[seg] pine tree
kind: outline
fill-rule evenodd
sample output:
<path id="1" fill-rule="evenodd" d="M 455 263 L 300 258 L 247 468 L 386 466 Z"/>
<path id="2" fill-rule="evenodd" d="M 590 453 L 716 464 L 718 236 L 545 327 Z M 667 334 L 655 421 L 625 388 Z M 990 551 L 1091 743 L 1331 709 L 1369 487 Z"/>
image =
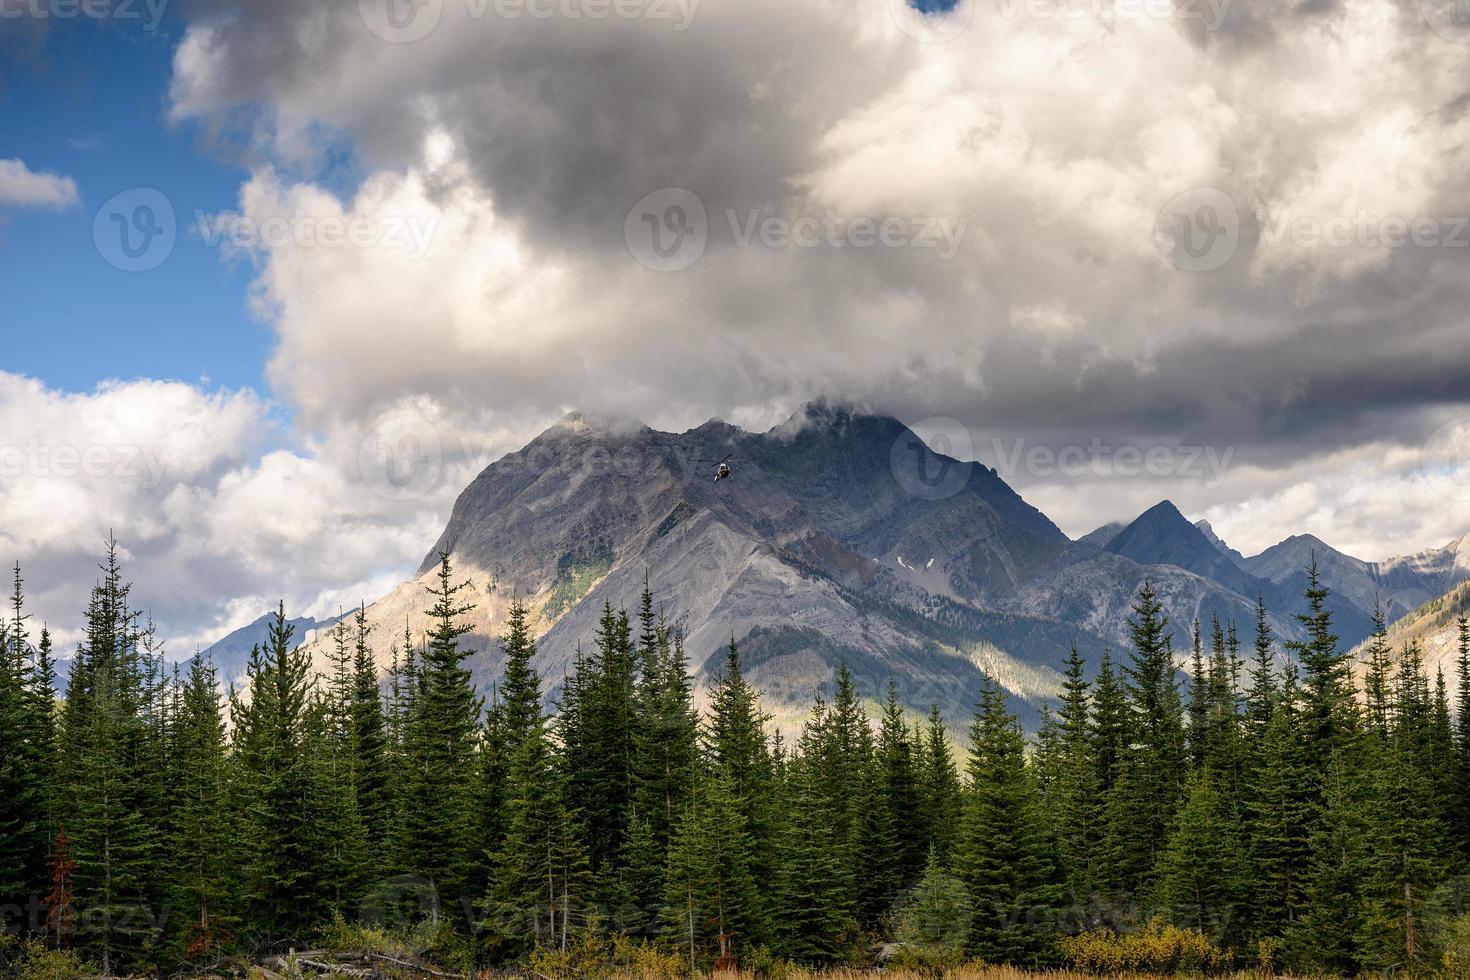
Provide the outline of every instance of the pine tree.
<path id="1" fill-rule="evenodd" d="M 725 665 L 710 694 L 706 752 L 709 766 L 719 792 L 728 796 L 751 843 L 749 871 L 758 881 L 773 881 L 778 870 L 772 831 L 775 820 L 773 801 L 774 775 L 764 729 L 767 718 L 761 708 L 758 693 L 744 678 L 737 645 L 732 639 L 727 651 Z M 751 914 L 750 921 L 757 924 L 757 932 L 763 936 L 765 931 L 761 916 Z"/>
<path id="2" fill-rule="evenodd" d="M 473 628 L 461 619 L 475 608 L 458 597 L 470 583 L 455 583 L 448 553 L 440 553 L 437 587 L 426 589 L 435 601 L 428 613 L 431 622 L 404 735 L 405 776 L 404 797 L 411 803 L 402 809 L 404 869 L 426 881 L 439 900 L 430 913 L 436 921 L 442 906 L 459 904 L 466 897 L 482 855 L 476 852 L 478 820 L 474 809 L 481 775 L 477 755 L 483 705 L 462 662 L 469 654 L 458 641 Z"/>
<path id="3" fill-rule="evenodd" d="M 911 888 L 921 875 L 927 852 L 919 819 L 921 794 L 915 767 L 914 748 L 897 699 L 896 687 L 890 678 L 879 735 L 877 760 L 880 778 L 880 801 L 892 837 L 883 848 L 892 855 L 895 872 L 894 890 L 889 896 L 889 904 L 897 899 L 899 891 Z"/>
<path id="4" fill-rule="evenodd" d="M 505 833 L 501 848 L 492 861 L 496 871 L 487 901 L 488 925 L 497 943 L 512 956 L 537 945 L 565 948 L 574 934 L 587 926 L 587 908 L 590 903 L 591 879 L 577 812 L 568 795 L 568 785 L 562 765 L 556 759 L 537 698 L 536 713 L 516 744 L 507 746 L 509 760 L 503 804 Z"/>
<path id="5" fill-rule="evenodd" d="M 1130 747 L 1124 751 L 1113 791 L 1108 796 L 1108 860 L 1114 864 L 1110 874 L 1124 891 L 1143 891 L 1152 884 L 1181 793 L 1187 758 L 1184 741 L 1183 709 L 1177 685 L 1167 617 L 1154 589 L 1145 581 L 1133 606 L 1133 616 L 1129 622 L 1134 647 L 1129 664 L 1124 668 L 1129 704 Z"/>
<path id="6" fill-rule="evenodd" d="M 228 856 L 232 828 L 228 806 L 224 719 L 213 666 L 200 654 L 191 659 L 177 727 L 177 821 L 170 850 L 176 860 L 179 906 L 184 914 L 183 954 L 191 959 L 227 943 L 236 924 L 229 902 L 234 870 Z"/>
<path id="7" fill-rule="evenodd" d="M 84 639 L 74 660 L 63 719 L 62 799 L 77 867 L 73 885 L 78 907 L 86 910 L 88 929 L 78 944 L 98 961 L 104 975 L 120 964 L 139 958 L 151 941 L 151 919 L 160 911 L 149 902 L 162 877 L 157 859 L 158 829 L 153 820 L 152 789 L 146 785 L 153 747 L 144 657 L 135 613 L 129 607 L 130 586 L 123 581 L 115 542 L 109 541 L 101 582 L 91 592 Z"/>
<path id="8" fill-rule="evenodd" d="M 1365 847 L 1369 832 L 1365 823 L 1366 810 L 1362 783 L 1349 760 L 1341 754 L 1332 755 L 1327 772 L 1321 774 L 1319 796 L 1314 802 L 1310 860 L 1304 862 L 1304 911 L 1298 923 L 1287 931 L 1287 939 L 1296 959 L 1317 968 L 1345 974 L 1356 974 L 1360 966 L 1359 937 L 1364 927 L 1362 890 L 1367 870 Z M 1321 722 L 1307 713 L 1305 720 L 1308 725 Z"/>
<path id="9" fill-rule="evenodd" d="M 1090 718 L 1089 684 L 1084 678 L 1084 661 L 1074 645 L 1068 658 L 1059 724 L 1059 776 L 1047 802 L 1056 830 L 1058 853 L 1072 901 L 1079 906 L 1087 904 L 1097 886 L 1099 875 L 1097 865 L 1102 834 L 1097 772 L 1093 762 L 1093 743 Z"/>
<path id="10" fill-rule="evenodd" d="M 777 937 L 784 954 L 795 961 L 810 964 L 830 963 L 840 955 L 840 944 L 855 927 L 851 891 L 839 859 L 829 799 L 816 786 L 818 776 L 806 759 L 797 759 L 786 781 L 791 788 L 786 820 L 782 824 L 781 857 L 781 878 L 775 890 Z"/>
<path id="11" fill-rule="evenodd" d="M 987 675 L 972 730 L 972 747 L 968 770 L 970 787 L 962 822 L 962 836 L 956 863 L 959 875 L 976 903 L 969 947 L 985 959 L 1034 966 L 1053 959 L 1056 923 L 1051 919 L 1060 900 L 1052 856 L 1047 852 L 1039 796 L 1033 775 L 1025 764 L 1024 742 L 1017 721 L 1006 709 L 1005 695 Z"/>
<path id="12" fill-rule="evenodd" d="M 1098 788 L 1105 797 L 1112 794 L 1118 783 L 1124 756 L 1131 740 L 1131 718 L 1126 696 L 1114 671 L 1109 653 L 1105 650 L 1100 662 L 1092 704 L 1093 750 Z"/>
<path id="13" fill-rule="evenodd" d="M 368 639 L 371 630 L 364 604 L 360 605 L 353 617 L 353 655 L 350 715 L 355 797 L 365 841 L 363 869 L 367 875 L 381 874 L 388 861 L 392 809 L 388 737 L 386 729 L 377 668 Z"/>
<path id="14" fill-rule="evenodd" d="M 697 779 L 695 791 L 675 830 L 668 871 L 666 904 L 671 936 L 676 938 L 681 949 L 687 950 L 692 970 L 697 962 L 714 955 L 726 962 L 733 962 L 748 948 L 761 945 L 770 937 L 765 907 L 758 890 L 752 843 L 740 796 L 730 774 L 718 773 Z"/>
<path id="15" fill-rule="evenodd" d="M 1369 728 L 1383 743 L 1388 742 L 1392 704 L 1391 691 L 1391 652 L 1387 639 L 1387 623 L 1381 607 L 1376 602 L 1373 617 L 1373 628 L 1367 652 L 1368 663 L 1365 675 L 1364 690 Z"/>
<path id="16" fill-rule="evenodd" d="M 1206 768 L 1192 776 L 1160 864 L 1159 901 L 1171 922 L 1199 930 L 1225 945 L 1240 931 L 1239 914 L 1245 902 L 1244 870 L 1240 860 L 1242 831 L 1233 809 L 1233 801 L 1214 784 L 1218 776 Z"/>
<path id="17" fill-rule="evenodd" d="M 924 736 L 920 780 L 929 855 L 943 867 L 947 867 L 957 838 L 962 793 L 958 774 L 941 714 L 937 705 L 932 705 Z"/>
<path id="18" fill-rule="evenodd" d="M 23 580 L 18 562 L 15 566 L 8 622 L 0 618 L 0 743 L 5 749 L 0 755 L 0 839 L 6 843 L 0 849 L 0 905 L 9 904 L 24 908 L 32 895 L 41 894 L 46 880 L 46 853 L 53 827 L 50 822 L 49 776 L 52 763 L 51 716 L 53 709 L 48 689 L 40 683 L 26 624 L 30 617 L 24 613 Z"/>
<path id="19" fill-rule="evenodd" d="M 1395 730 L 1390 746 L 1365 748 L 1354 757 L 1353 769 L 1367 772 L 1359 821 L 1363 838 L 1358 888 L 1363 900 L 1363 919 L 1355 937 L 1360 943 L 1363 966 L 1382 970 L 1400 964 L 1419 965 L 1429 963 L 1425 910 L 1435 884 L 1443 878 L 1441 824 L 1433 784 L 1414 762 L 1413 729 Z"/>
<path id="20" fill-rule="evenodd" d="M 234 702 L 237 802 L 243 807 L 241 834 L 245 879 L 243 889 L 249 923 L 270 938 L 292 938 L 303 935 L 324 918 L 322 883 L 316 873 L 320 856 L 315 852 L 312 820 L 317 789 L 306 742 L 310 691 L 308 655 L 293 644 L 294 628 L 286 618 L 282 602 L 269 626 L 266 649 L 253 654 L 247 668 L 250 684 L 249 702 Z"/>
<path id="21" fill-rule="evenodd" d="M 1254 662 L 1249 672 L 1250 684 L 1247 692 L 1243 733 L 1248 753 L 1257 752 L 1262 743 L 1279 695 L 1279 689 L 1275 669 L 1274 639 L 1263 598 L 1257 598 L 1254 651 Z"/>
<path id="22" fill-rule="evenodd" d="M 1300 720 L 1310 772 L 1325 774 L 1334 756 L 1342 754 L 1354 737 L 1358 726 L 1358 716 L 1350 673 L 1349 657 L 1338 649 L 1338 638 L 1332 631 L 1332 615 L 1326 604 L 1330 592 L 1321 582 L 1314 557 L 1308 569 L 1309 584 L 1305 594 L 1309 611 L 1296 617 L 1309 635 L 1306 641 L 1291 641 L 1286 645 L 1301 663 L 1304 705 Z"/>
<path id="23" fill-rule="evenodd" d="M 681 634 L 671 634 L 663 623 L 651 623 L 652 596 L 645 592 L 640 614 L 640 658 L 643 664 L 638 693 L 637 755 L 635 764 L 634 803 L 636 812 L 646 823 L 653 855 L 658 865 L 647 872 L 661 876 L 659 882 L 648 882 L 646 891 L 662 893 L 661 869 L 666 863 L 675 821 L 690 799 L 698 761 L 699 725 Z"/>
<path id="24" fill-rule="evenodd" d="M 1192 660 L 1187 711 L 1188 725 L 1186 736 L 1191 765 L 1196 771 L 1203 767 L 1206 752 L 1209 694 L 1199 620 L 1193 622 L 1192 637 Z"/>
<path id="25" fill-rule="evenodd" d="M 1246 803 L 1250 831 L 1249 848 L 1252 901 L 1252 925 L 1258 934 L 1280 939 L 1299 922 L 1306 905 L 1305 880 L 1310 857 L 1313 816 L 1314 778 L 1308 769 L 1302 741 L 1295 671 L 1288 667 L 1279 696 L 1260 739 L 1259 754 L 1251 768 Z"/>
<path id="26" fill-rule="evenodd" d="M 969 935 L 974 911 L 970 895 L 960 880 L 948 872 L 934 853 L 928 858 L 923 876 L 900 913 L 895 931 L 897 940 L 922 964 L 940 968 L 961 960 Z"/>
<path id="27" fill-rule="evenodd" d="M 563 710 L 569 722 L 561 728 L 568 770 L 569 791 L 580 803 L 591 865 L 604 888 L 603 901 L 617 901 L 610 889 L 618 877 L 618 859 L 628 831 L 626 822 L 633 796 L 637 748 L 636 661 L 631 638 L 631 624 L 626 614 L 605 603 L 595 639 L 595 654 L 578 662 L 573 689 L 576 696 Z"/>
<path id="28" fill-rule="evenodd" d="M 1455 808 L 1456 818 L 1453 825 L 1462 848 L 1462 860 L 1470 865 L 1470 619 L 1462 616 L 1457 619 L 1458 633 L 1456 720 L 1455 748 L 1458 795 Z"/>

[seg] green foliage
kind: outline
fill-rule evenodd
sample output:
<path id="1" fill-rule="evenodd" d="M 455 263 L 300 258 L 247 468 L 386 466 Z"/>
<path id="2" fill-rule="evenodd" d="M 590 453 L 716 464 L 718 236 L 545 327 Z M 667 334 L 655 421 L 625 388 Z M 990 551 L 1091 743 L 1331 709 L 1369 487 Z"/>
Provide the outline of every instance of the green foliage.
<path id="1" fill-rule="evenodd" d="M 1035 965 L 1051 960 L 1055 948 L 1056 910 L 1061 903 L 1061 889 L 1044 829 L 1041 797 L 1033 774 L 1026 765 L 1022 735 L 1016 719 L 1007 712 L 1004 692 L 987 678 L 972 729 L 972 748 L 968 768 L 970 786 L 962 819 L 961 838 L 955 861 L 959 876 L 976 904 L 968 948 L 986 960 Z"/>
<path id="2" fill-rule="evenodd" d="M 956 966 L 963 961 L 974 912 L 969 893 L 960 880 L 946 871 L 935 853 L 931 852 L 923 876 L 897 911 L 894 936 L 902 948 L 893 965 L 915 967 L 932 970 Z"/>
<path id="3" fill-rule="evenodd" d="M 66 699 L 57 711 L 48 631 L 32 646 L 18 576 L 9 613 L 0 618 L 0 732 L 12 748 L 0 761 L 0 898 L 49 893 L 35 926 L 59 951 L 0 939 L 0 968 L 40 976 L 166 972 L 241 948 L 307 941 L 425 957 L 460 971 L 527 961 L 547 975 L 672 975 L 733 966 L 793 977 L 809 966 L 868 964 L 873 946 L 893 942 L 894 962 L 931 971 L 955 967 L 966 954 L 1031 968 L 1064 956 L 1090 971 L 1225 971 L 1234 952 L 1261 970 L 1465 972 L 1470 923 L 1459 917 L 1470 763 L 1470 623 L 1464 627 L 1456 683 L 1426 672 L 1419 649 L 1388 650 L 1380 621 L 1360 703 L 1314 574 L 1293 662 L 1278 663 L 1263 603 L 1258 603 L 1253 664 L 1245 672 L 1233 623 L 1212 621 L 1197 642 L 1185 702 L 1158 595 L 1145 585 L 1133 609 L 1132 647 L 1119 670 L 1105 651 L 1091 680 L 1079 651 L 1068 657 L 1061 696 L 1030 748 L 996 681 L 983 679 L 962 781 L 937 707 L 920 725 L 905 717 L 892 684 L 877 718 L 870 718 L 851 670 L 839 668 L 830 704 L 819 695 L 794 745 L 773 734 L 733 641 L 700 719 L 681 635 L 658 615 L 646 584 L 635 616 L 605 605 L 593 647 L 562 685 L 556 717 L 545 714 L 530 611 L 514 601 L 502 642 L 505 674 L 485 712 L 465 666 L 468 606 L 443 555 L 423 644 L 404 631 L 382 699 L 363 608 L 330 633 L 326 675 L 316 677 L 280 606 L 225 719 L 212 668 L 202 658 L 167 672 L 153 629 L 132 609 L 114 546 L 91 597 Z"/>

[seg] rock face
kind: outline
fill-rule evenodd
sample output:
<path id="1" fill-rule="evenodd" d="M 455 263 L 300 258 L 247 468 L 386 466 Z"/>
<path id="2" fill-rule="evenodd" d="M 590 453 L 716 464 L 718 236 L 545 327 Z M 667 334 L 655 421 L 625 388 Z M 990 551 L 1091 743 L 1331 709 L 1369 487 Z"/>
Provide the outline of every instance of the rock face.
<path id="1" fill-rule="evenodd" d="M 899 421 L 818 404 L 767 433 L 750 433 L 716 420 L 681 434 L 657 433 L 635 420 L 570 414 L 522 449 L 490 465 L 464 490 L 416 576 L 368 608 L 379 664 L 389 664 L 393 646 L 420 642 L 439 552 L 451 554 L 457 577 L 470 581 L 474 632 L 465 638 L 476 680 L 486 690 L 502 673 L 498 637 L 513 596 L 528 601 L 540 632 L 537 666 L 554 697 L 581 644 L 591 644 L 604 603 L 633 610 L 646 580 L 666 617 L 683 631 L 688 658 L 702 686 L 712 681 L 724 647 L 735 637 L 777 723 L 794 724 L 844 661 L 874 701 L 892 678 L 902 702 L 920 712 L 937 702 L 957 731 L 963 729 L 985 670 L 1014 692 L 1025 720 L 1060 687 L 1059 667 L 1074 642 L 1094 664 L 1104 645 L 1125 645 L 1132 600 L 1145 579 L 1152 582 L 1166 604 L 1177 649 L 1184 650 L 1192 619 L 1216 616 L 1249 629 L 1257 595 L 1266 597 L 1279 638 L 1298 638 L 1302 550 L 1288 542 L 1254 559 L 1242 559 L 1207 528 L 1191 524 L 1166 500 L 1125 527 L 1108 527 L 1074 543 L 987 467 L 934 454 Z M 1322 546 L 1318 558 L 1333 583 L 1346 582 L 1337 626 L 1349 643 L 1366 634 L 1359 563 Z M 1457 553 L 1399 560 L 1369 575 L 1400 584 L 1403 592 L 1467 572 Z M 715 483 L 715 462 L 728 456 L 733 476 Z"/>
<path id="2" fill-rule="evenodd" d="M 1442 671 L 1452 692 L 1458 679 L 1459 632 L 1458 623 L 1459 617 L 1470 617 L 1470 581 L 1466 581 L 1415 609 L 1391 625 L 1388 632 L 1388 641 L 1396 652 L 1410 643 L 1417 643 L 1423 652 L 1426 669 L 1431 680 L 1437 671 Z M 1354 651 L 1357 669 L 1361 673 L 1365 665 L 1366 655 L 1365 643 Z"/>

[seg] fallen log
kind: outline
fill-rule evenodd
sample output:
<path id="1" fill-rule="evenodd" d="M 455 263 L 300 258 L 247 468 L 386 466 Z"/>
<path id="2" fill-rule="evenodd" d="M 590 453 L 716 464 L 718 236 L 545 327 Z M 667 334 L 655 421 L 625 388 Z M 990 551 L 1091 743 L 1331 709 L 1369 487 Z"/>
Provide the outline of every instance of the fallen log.
<path id="1" fill-rule="evenodd" d="M 465 975 L 441 972 L 414 962 L 407 961 L 376 952 L 367 951 L 367 956 L 445 980 L 466 980 Z"/>

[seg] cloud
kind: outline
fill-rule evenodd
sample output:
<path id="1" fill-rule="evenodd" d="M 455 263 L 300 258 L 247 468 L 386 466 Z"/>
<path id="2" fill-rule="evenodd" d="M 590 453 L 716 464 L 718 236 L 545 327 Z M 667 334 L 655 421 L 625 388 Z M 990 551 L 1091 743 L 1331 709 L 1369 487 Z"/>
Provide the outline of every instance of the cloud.
<path id="1" fill-rule="evenodd" d="M 0 563 L 20 562 L 28 583 L 29 605 L 39 621 L 48 621 L 63 648 L 76 641 L 99 557 L 109 532 L 116 534 L 138 606 L 152 611 L 174 654 L 184 655 L 262 614 L 282 598 L 294 614 L 326 615 L 364 599 L 370 602 L 416 566 L 442 526 L 442 513 L 471 473 L 505 448 L 463 439 L 445 426 L 444 444 L 431 461 L 433 480 L 417 484 L 413 495 L 396 500 L 374 469 L 373 419 L 297 445 L 275 419 L 272 406 L 250 391 L 207 391 L 178 381 L 109 381 L 88 392 L 63 392 L 21 376 L 0 371 L 0 462 Z"/>
<path id="2" fill-rule="evenodd" d="M 370 3 L 196 0 L 174 60 L 169 116 L 235 148 L 254 166 L 222 228 L 247 231 L 224 250 L 253 264 L 252 305 L 274 332 L 269 397 L 160 382 L 113 383 L 80 395 L 0 374 L 0 430 L 79 454 L 64 473 L 54 452 L 0 483 L 0 553 L 29 567 L 43 613 L 75 623 L 102 536 L 116 527 L 145 595 L 185 653 L 284 597 L 295 611 L 319 614 L 376 594 L 419 562 L 459 490 L 477 470 L 572 407 L 630 414 L 675 430 L 717 415 L 755 429 L 780 422 L 798 403 L 825 395 L 903 417 L 956 419 L 975 452 L 1073 534 L 1170 497 L 1247 552 L 1305 530 L 1369 559 L 1439 544 L 1464 532 L 1462 438 L 1442 436 L 1470 414 L 1470 332 L 1466 332 L 1470 120 L 1463 42 L 1394 0 L 1133 4 L 971 0 L 932 20 L 890 0 L 646 2 L 449 0 L 415 6 L 440 18 L 420 40 L 396 44 L 374 33 Z M 70 180 L 0 161 L 0 203 L 63 207 L 78 200 Z M 125 447 L 153 447 L 165 464 L 156 479 L 105 472 Z M 405 485 L 380 459 L 407 444 L 416 466 Z M 685 188 L 678 210 L 634 208 L 663 188 Z M 659 257 L 652 233 L 697 251 Z"/>
<path id="3" fill-rule="evenodd" d="M 0 207 L 31 207 L 61 209 L 77 205 L 80 201 L 74 180 L 53 173 L 32 171 L 20 158 L 0 159 Z"/>

